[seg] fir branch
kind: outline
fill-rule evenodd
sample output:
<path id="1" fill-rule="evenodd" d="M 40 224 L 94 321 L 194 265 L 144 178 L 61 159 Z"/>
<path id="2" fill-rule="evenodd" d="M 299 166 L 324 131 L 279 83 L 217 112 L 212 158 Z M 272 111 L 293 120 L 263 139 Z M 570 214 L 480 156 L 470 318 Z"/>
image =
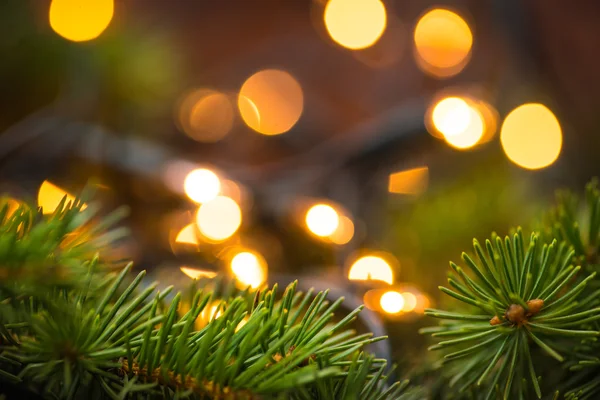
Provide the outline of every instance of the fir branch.
<path id="1" fill-rule="evenodd" d="M 533 387 L 536 397 L 541 398 L 541 391 L 531 354 L 533 345 L 541 349 L 549 356 L 561 362 L 565 359 L 558 349 L 565 349 L 565 343 L 570 341 L 575 346 L 582 337 L 594 337 L 600 335 L 598 331 L 590 328 L 589 323 L 600 318 L 600 308 L 574 311 L 576 303 L 595 274 L 576 281 L 580 268 L 572 266 L 573 253 L 555 241 L 550 244 L 540 244 L 539 234 L 532 234 L 528 244 L 524 241 L 522 232 L 519 228 L 514 235 L 503 240 L 496 236 L 486 242 L 485 251 L 475 239 L 474 244 L 475 259 L 463 252 L 462 258 L 474 276 L 470 276 L 458 265 L 450 263 L 457 276 L 449 277 L 449 282 L 458 292 L 441 287 L 443 292 L 468 305 L 467 312 L 450 312 L 428 309 L 425 314 L 454 322 L 424 331 L 441 340 L 429 350 L 449 349 L 444 358 L 444 363 L 460 363 L 463 373 L 452 382 L 464 382 L 458 392 L 464 392 L 475 386 L 487 387 L 482 398 L 490 399 L 499 394 L 506 400 L 525 394 L 528 387 Z M 479 309 L 474 314 L 470 309 Z"/>

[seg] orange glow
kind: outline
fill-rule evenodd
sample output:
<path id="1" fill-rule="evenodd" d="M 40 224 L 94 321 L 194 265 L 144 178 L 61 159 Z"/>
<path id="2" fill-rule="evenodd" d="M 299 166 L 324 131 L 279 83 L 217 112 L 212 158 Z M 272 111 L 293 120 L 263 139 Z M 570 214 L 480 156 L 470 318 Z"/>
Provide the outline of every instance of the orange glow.
<path id="1" fill-rule="evenodd" d="M 212 200 L 201 205 L 197 213 L 197 224 L 200 231 L 204 236 L 211 240 L 218 241 L 222 241 L 231 237 L 240 227 L 242 219 L 241 211 L 239 205 L 231 198 L 223 196 L 218 196 Z"/>
<path id="2" fill-rule="evenodd" d="M 377 280 L 392 284 L 394 279 L 392 268 L 382 257 L 376 256 L 364 256 L 355 261 L 351 267 L 348 276 L 350 280 Z"/>
<path id="3" fill-rule="evenodd" d="M 217 175 L 209 169 L 195 169 L 187 175 L 184 181 L 184 189 L 187 196 L 196 203 L 204 203 L 212 200 L 217 197 L 221 189 L 220 181 Z"/>
<path id="4" fill-rule="evenodd" d="M 107 28 L 110 23 L 114 13 L 114 0 L 52 0 L 49 11 L 49 23 L 53 30 L 62 37 L 71 41 L 78 42 L 88 41 L 96 38 Z"/>
<path id="5" fill-rule="evenodd" d="M 384 4 L 379 0 L 362 0 L 358 1 L 338 0 L 329 0 L 325 8 L 324 19 L 327 31 L 333 40 L 342 46 L 353 50 L 364 49 L 373 45 L 382 35 L 386 28 L 387 22 L 387 16 Z"/>
<path id="6" fill-rule="evenodd" d="M 176 237 L 175 242 L 180 243 L 192 244 L 197 245 L 199 244 L 196 232 L 196 228 L 194 224 L 190 224 L 181 229 L 181 230 Z"/>
<path id="7" fill-rule="evenodd" d="M 354 234 L 354 224 L 351 219 L 345 216 L 339 216 L 339 223 L 337 229 L 328 237 L 332 242 L 338 245 L 343 245 L 348 243 L 352 238 Z"/>
<path id="8" fill-rule="evenodd" d="M 520 106 L 509 113 L 502 124 L 500 137 L 502 146 L 508 158 L 513 162 L 521 167 L 534 170 L 544 168 L 554 163 L 560 154 L 562 146 L 562 131 L 559 121 L 549 108 L 539 103 L 529 103 Z"/>
<path id="9" fill-rule="evenodd" d="M 277 135 L 289 131 L 299 119 L 303 110 L 303 92 L 298 82 L 289 73 L 279 70 L 271 69 L 258 72 L 246 80 L 241 89 L 238 98 L 238 108 L 245 123 L 254 130 L 265 135 Z"/>
<path id="10" fill-rule="evenodd" d="M 404 300 L 404 304 L 402 310 L 402 311 L 406 312 L 410 312 L 414 310 L 416 308 L 418 300 L 416 296 L 413 293 L 409 292 L 404 292 L 403 291 L 402 296 Z"/>
<path id="11" fill-rule="evenodd" d="M 75 201 L 75 197 L 63 189 L 53 184 L 48 181 L 44 181 L 40 187 L 38 194 L 38 206 L 43 208 L 43 214 L 52 214 L 56 210 L 60 203 L 62 199 L 66 196 L 65 207 L 69 202 L 73 203 Z M 84 209 L 88 206 L 84 204 L 81 209 Z"/>
<path id="12" fill-rule="evenodd" d="M 417 298 L 417 303 L 414 312 L 422 314 L 425 310 L 426 309 L 430 307 L 430 302 L 429 298 L 425 295 L 423 294 L 419 294 L 415 297 Z"/>
<path id="13" fill-rule="evenodd" d="M 420 168 L 415 168 L 390 174 L 388 188 L 390 193 L 397 193 L 415 195 L 422 194 L 427 189 L 429 178 L 428 167 L 418 167 Z"/>
<path id="14" fill-rule="evenodd" d="M 305 219 L 306 224 L 309 230 L 316 235 L 322 237 L 326 237 L 331 235 L 335 232 L 339 225 L 339 215 L 333 207 L 325 204 L 318 204 L 313 206 L 307 211 Z"/>
<path id="15" fill-rule="evenodd" d="M 216 142 L 224 138 L 231 130 L 233 126 L 234 116 L 234 108 L 229 97 L 225 94 L 212 90 L 204 89 L 193 91 L 184 96 L 177 106 L 176 115 L 176 121 L 180 130 L 196 141 L 209 143 Z"/>
<path id="16" fill-rule="evenodd" d="M 387 313 L 392 314 L 396 314 L 402 311 L 405 304 L 405 301 L 403 295 L 396 291 L 388 291 L 381 296 L 380 303 L 382 309 Z"/>
<path id="17" fill-rule="evenodd" d="M 195 280 L 202 278 L 206 278 L 211 279 L 215 277 L 216 277 L 217 273 L 212 271 L 198 269 L 194 268 L 186 267 L 180 267 L 181 272 L 182 272 L 189 277 Z"/>
<path id="18" fill-rule="evenodd" d="M 438 8 L 428 12 L 421 17 L 415 27 L 414 34 L 415 51 L 418 65 L 426 72 L 439 77 L 446 77 L 458 73 L 465 66 L 469 59 L 473 42 L 473 35 L 468 25 L 462 17 L 452 11 Z"/>
<path id="19" fill-rule="evenodd" d="M 231 260 L 230 267 L 237 280 L 241 282 L 242 284 L 256 288 L 262 285 L 266 280 L 267 265 L 263 257 L 255 252 L 244 251 L 236 254 Z"/>

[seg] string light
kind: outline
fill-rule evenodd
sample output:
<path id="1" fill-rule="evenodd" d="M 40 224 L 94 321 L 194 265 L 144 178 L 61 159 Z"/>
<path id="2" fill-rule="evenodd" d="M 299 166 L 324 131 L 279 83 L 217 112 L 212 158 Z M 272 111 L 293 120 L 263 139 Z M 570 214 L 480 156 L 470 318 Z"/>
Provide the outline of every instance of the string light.
<path id="1" fill-rule="evenodd" d="M 430 11 L 423 15 L 416 24 L 414 32 L 414 39 L 417 61 L 418 65 L 427 73 L 440 77 L 445 77 L 454 75 L 462 70 L 468 61 L 473 43 L 473 35 L 468 25 L 462 17 L 450 10 L 437 8 Z"/>
<path id="2" fill-rule="evenodd" d="M 311 207 L 306 214 L 305 221 L 308 228 L 312 233 L 320 237 L 327 237 L 333 234 L 339 226 L 340 220 L 339 215 L 335 209 L 329 205 L 323 204 L 318 204 Z"/>
<path id="3" fill-rule="evenodd" d="M 187 174 L 184 183 L 184 189 L 187 196 L 196 203 L 204 203 L 213 200 L 219 194 L 221 187 L 220 181 L 217 175 L 213 171 L 206 169 L 196 169 Z"/>
<path id="4" fill-rule="evenodd" d="M 405 301 L 403 295 L 396 291 L 388 291 L 381 296 L 380 303 L 382 309 L 387 313 L 392 314 L 396 314 L 402 311 L 405 304 Z"/>
<path id="5" fill-rule="evenodd" d="M 300 84 L 288 72 L 272 69 L 259 71 L 247 79 L 241 87 L 238 98 L 238 107 L 243 120 L 250 128 L 264 135 L 277 135 L 289 131 L 299 119 L 303 110 L 303 94 Z"/>
<path id="6" fill-rule="evenodd" d="M 562 131 L 559 121 L 549 108 L 539 103 L 529 103 L 520 106 L 511 111 L 506 117 L 502 125 L 500 136 L 502 146 L 508 158 L 513 162 L 521 167 L 534 170 L 544 168 L 554 163 L 560 154 L 562 146 Z"/>
<path id="7" fill-rule="evenodd" d="M 350 268 L 348 276 L 350 280 L 377 280 L 392 284 L 394 279 L 393 272 L 391 267 L 388 262 L 381 257 L 372 255 L 362 257 L 355 261 L 353 265 Z"/>
<path id="8" fill-rule="evenodd" d="M 361 0 L 357 1 L 339 0 L 330 0 L 325 7 L 324 20 L 327 31 L 333 40 L 342 46 L 353 50 L 364 49 L 373 45 L 381 36 L 385 30 L 387 23 L 387 18 L 385 6 L 380 0 Z"/>
<path id="9" fill-rule="evenodd" d="M 78 42 L 88 41 L 96 38 L 107 28 L 111 21 L 114 13 L 114 0 L 52 0 L 49 10 L 49 23 L 53 30 L 62 37 L 71 41 Z"/>
<path id="10" fill-rule="evenodd" d="M 230 267 L 237 280 L 246 285 L 256 288 L 262 285 L 266 280 L 266 263 L 263 257 L 254 252 L 244 251 L 236 254 L 231 260 Z"/>
<path id="11" fill-rule="evenodd" d="M 218 241 L 222 241 L 231 237 L 239 228 L 241 224 L 242 218 L 241 210 L 238 204 L 231 198 L 223 196 L 218 196 L 210 201 L 202 204 L 199 208 L 196 217 L 197 225 L 202 235 L 211 240 Z"/>

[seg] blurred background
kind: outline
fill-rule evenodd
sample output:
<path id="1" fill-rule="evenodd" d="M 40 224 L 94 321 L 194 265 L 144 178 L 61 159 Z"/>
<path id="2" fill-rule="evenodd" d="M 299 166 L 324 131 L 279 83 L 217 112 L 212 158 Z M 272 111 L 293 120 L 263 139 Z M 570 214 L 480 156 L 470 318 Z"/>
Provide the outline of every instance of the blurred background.
<path id="1" fill-rule="evenodd" d="M 236 278 L 240 285 L 287 284 L 298 278 L 301 288 L 331 289 L 330 298 L 345 296 L 348 309 L 366 303 L 361 322 L 366 329 L 391 336 L 374 350 L 407 370 L 421 365 L 426 344 L 416 331 L 433 323 L 422 317 L 423 309 L 440 303 L 437 286 L 444 283 L 449 260 L 459 260 L 461 251 L 468 251 L 473 237 L 484 238 L 493 231 L 504 235 L 512 225 L 531 226 L 557 187 L 579 188 L 598 172 L 600 65 L 600 3 L 592 1 L 520 0 L 287 0 L 166 1 L 162 0 L 5 0 L 0 5 L 0 189 L 15 201 L 32 200 L 51 213 L 64 195 L 74 196 L 87 184 L 93 184 L 106 211 L 126 204 L 131 212 L 123 224 L 132 232 L 115 251 L 147 269 L 164 284 L 187 285 L 193 279 Z"/>

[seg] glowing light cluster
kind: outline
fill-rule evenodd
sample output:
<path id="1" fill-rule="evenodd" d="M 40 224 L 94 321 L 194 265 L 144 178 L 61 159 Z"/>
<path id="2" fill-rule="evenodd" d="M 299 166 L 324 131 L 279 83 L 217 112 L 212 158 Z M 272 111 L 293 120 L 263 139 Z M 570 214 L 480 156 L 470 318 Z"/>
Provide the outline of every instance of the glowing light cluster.
<path id="1" fill-rule="evenodd" d="M 256 288 L 262 285 L 266 280 L 267 271 L 267 266 L 266 262 L 262 256 L 255 252 L 243 251 L 236 254 L 231 260 L 230 265 L 231 269 L 237 280 L 241 282 L 242 284 Z"/>
<path id="2" fill-rule="evenodd" d="M 306 226 L 311 233 L 320 238 L 328 240 L 335 244 L 342 245 L 348 243 L 352 238 L 354 234 L 354 222 L 347 216 L 342 214 L 332 206 L 324 203 L 318 203 L 309 208 L 305 215 L 305 220 Z"/>
<path id="3" fill-rule="evenodd" d="M 453 96 L 441 98 L 433 103 L 426 117 L 426 124 L 431 134 L 436 137 L 441 137 L 451 146 L 457 149 L 465 150 L 490 140 L 494 136 L 497 125 L 497 114 L 490 105 L 484 102 L 467 97 Z"/>
<path id="4" fill-rule="evenodd" d="M 242 220 L 242 213 L 238 204 L 231 198 L 224 196 L 218 196 L 213 199 L 201 205 L 198 210 L 196 217 L 196 222 L 201 234 L 208 239 L 214 241 L 222 241 L 227 239 L 234 235 L 240 227 Z"/>
<path id="5" fill-rule="evenodd" d="M 445 9 L 438 8 L 429 11 L 420 18 L 415 26 L 414 33 L 415 54 L 418 65 L 426 73 L 439 77 L 447 77 L 459 73 L 469 61 L 473 40 L 472 32 L 465 20 L 459 15 L 452 11 Z"/>
<path id="6" fill-rule="evenodd" d="M 293 76 L 284 71 L 273 69 L 258 71 L 246 80 L 240 90 L 238 98 L 238 107 L 242 118 L 247 125 L 255 131 L 265 135 L 277 135 L 289 131 L 299 119 L 303 110 L 303 93 L 300 85 Z"/>
<path id="7" fill-rule="evenodd" d="M 216 198 L 220 192 L 221 188 L 221 183 L 219 177 L 212 171 L 208 169 L 195 169 L 187 175 L 184 181 L 184 189 L 187 196 L 196 203 L 204 203 L 212 200 Z"/>
<path id="8" fill-rule="evenodd" d="M 59 35 L 66 39 L 76 42 L 82 42 L 91 40 L 97 38 L 108 26 L 113 18 L 114 10 L 114 0 L 52 0 L 49 10 L 49 23 L 53 30 Z"/>
<path id="9" fill-rule="evenodd" d="M 316 235 L 322 237 L 327 237 L 334 233 L 338 227 L 340 222 L 340 218 L 338 213 L 332 206 L 325 204 L 318 204 L 311 207 L 306 214 L 306 224 L 309 230 Z"/>
<path id="10" fill-rule="evenodd" d="M 430 301 L 428 297 L 413 287 L 391 287 L 387 288 L 373 289 L 366 292 L 363 299 L 365 306 L 372 310 L 382 312 L 394 316 L 404 315 L 409 313 L 418 314 L 422 314 L 426 308 L 430 307 Z"/>
<path id="11" fill-rule="evenodd" d="M 386 29 L 387 21 L 387 16 L 384 4 L 379 0 L 329 0 L 325 7 L 324 20 L 327 31 L 333 40 L 342 46 L 354 50 L 364 49 L 371 46 L 378 41 Z"/>
<path id="12" fill-rule="evenodd" d="M 349 280 L 361 280 L 365 281 L 372 280 L 382 281 L 389 284 L 392 284 L 394 280 L 394 275 L 390 265 L 383 257 L 372 255 L 368 255 L 360 258 L 355 261 L 350 268 L 348 276 Z"/>
<path id="13" fill-rule="evenodd" d="M 560 154 L 562 146 L 562 131 L 559 121 L 549 108 L 540 103 L 529 103 L 520 106 L 511 111 L 506 117 L 502 125 L 500 136 L 502 146 L 508 158 L 513 162 L 523 168 L 532 170 L 544 168 L 554 163 Z"/>

